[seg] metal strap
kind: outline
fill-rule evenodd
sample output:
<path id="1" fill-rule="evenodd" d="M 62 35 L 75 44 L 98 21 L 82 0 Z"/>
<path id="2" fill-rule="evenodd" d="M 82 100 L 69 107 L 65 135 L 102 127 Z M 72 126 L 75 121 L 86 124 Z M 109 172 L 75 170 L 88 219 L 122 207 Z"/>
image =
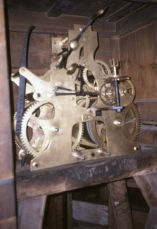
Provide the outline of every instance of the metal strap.
<path id="1" fill-rule="evenodd" d="M 18 97 L 17 110 L 16 127 L 16 132 L 15 132 L 17 136 L 19 136 L 21 132 L 21 123 L 24 110 L 24 103 L 25 91 L 26 79 L 21 75 L 19 75 L 20 79 L 19 87 L 18 92 Z M 35 27 L 31 25 L 27 31 L 24 42 L 23 53 L 22 51 L 21 67 L 26 67 L 27 65 L 27 60 L 28 48 L 29 38 L 32 31 Z"/>

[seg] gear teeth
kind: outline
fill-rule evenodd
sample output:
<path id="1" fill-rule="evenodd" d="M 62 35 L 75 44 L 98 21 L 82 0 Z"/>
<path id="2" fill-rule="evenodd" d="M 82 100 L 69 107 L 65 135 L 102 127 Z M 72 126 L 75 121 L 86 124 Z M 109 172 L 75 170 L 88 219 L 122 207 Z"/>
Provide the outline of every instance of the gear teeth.
<path id="1" fill-rule="evenodd" d="M 108 65 L 104 62 L 100 60 L 96 60 L 97 65 L 100 65 L 101 66 L 100 71 L 102 72 L 101 77 L 100 79 L 100 76 L 97 76 L 96 78 L 97 84 L 96 88 L 92 83 L 90 83 L 87 76 L 88 72 L 88 69 L 86 68 L 83 69 L 83 74 L 82 72 L 83 79 L 87 86 L 91 89 L 95 91 L 99 90 L 98 89 L 98 87 L 99 87 L 104 83 L 105 79 L 109 77 L 111 75 L 111 71 Z M 106 73 L 105 71 L 106 69 Z M 103 74 L 103 78 L 102 76 Z"/>
<path id="2" fill-rule="evenodd" d="M 31 146 L 27 137 L 27 133 L 26 128 L 27 130 L 27 124 L 30 118 L 30 117 L 34 111 L 35 111 L 43 105 L 47 103 L 45 102 L 35 102 L 35 103 L 28 107 L 23 116 L 21 127 L 21 132 L 20 139 L 22 144 L 22 148 L 26 151 L 26 153 L 30 154 L 35 157 L 35 156 L 39 153 L 35 151 Z M 43 129 L 44 135 L 46 134 Z"/>
<path id="3" fill-rule="evenodd" d="M 82 132 L 80 140 L 80 144 L 82 140 L 85 132 L 85 123 L 82 123 Z"/>
<path id="4" fill-rule="evenodd" d="M 82 107 L 89 108 L 90 103 L 90 99 L 89 96 L 79 96 L 77 99 L 76 104 L 77 102 L 77 105 Z M 83 104 L 81 104 L 81 101 L 84 101 L 85 99 L 85 107 L 83 102 Z"/>
<path id="5" fill-rule="evenodd" d="M 20 149 L 21 149 L 21 145 L 20 142 L 21 144 L 19 137 L 15 134 L 14 137 L 14 142 L 16 146 Z M 17 112 L 15 112 L 13 116 L 13 125 L 14 133 L 16 129 L 16 120 Z"/>
<path id="6" fill-rule="evenodd" d="M 140 111 L 139 110 L 137 105 L 135 105 L 138 113 L 138 119 L 139 123 L 138 124 L 138 128 L 137 139 L 137 141 L 141 133 L 142 123 L 142 119 L 141 118 L 142 116 Z"/>
<path id="7" fill-rule="evenodd" d="M 78 131 L 78 135 L 76 139 L 74 144 L 72 146 L 72 150 L 76 150 L 79 146 L 82 136 L 83 132 L 83 123 L 78 123 L 79 126 Z"/>
<path id="8" fill-rule="evenodd" d="M 88 70 L 89 69 L 85 68 L 84 67 L 82 75 L 83 77 L 84 82 L 88 85 L 87 86 L 95 91 L 96 91 L 96 87 L 89 82 L 87 77 L 88 71 Z"/>
<path id="9" fill-rule="evenodd" d="M 18 136 L 17 137 L 15 133 L 15 135 L 14 140 L 15 145 L 19 148 L 21 148 L 21 144 L 20 140 Z M 17 112 L 15 112 L 13 116 L 13 125 L 14 133 L 16 129 L 16 122 Z M 23 109 L 25 109 L 31 105 L 33 103 L 31 102 L 27 99 L 25 99 L 25 108 Z"/>
<path id="10" fill-rule="evenodd" d="M 80 140 L 78 144 L 74 150 L 78 150 L 79 152 L 80 148 L 80 145 L 83 139 L 85 129 L 85 125 L 86 124 L 82 123 L 82 132 L 80 138 Z"/>
<path id="11" fill-rule="evenodd" d="M 136 104 L 133 103 L 131 104 L 124 109 L 132 110 L 134 114 L 134 116 L 136 119 L 136 126 L 135 129 L 136 127 L 135 132 L 132 136 L 128 136 L 134 141 L 136 141 L 138 136 L 139 136 L 139 132 L 141 124 L 139 111 L 138 110 Z"/>

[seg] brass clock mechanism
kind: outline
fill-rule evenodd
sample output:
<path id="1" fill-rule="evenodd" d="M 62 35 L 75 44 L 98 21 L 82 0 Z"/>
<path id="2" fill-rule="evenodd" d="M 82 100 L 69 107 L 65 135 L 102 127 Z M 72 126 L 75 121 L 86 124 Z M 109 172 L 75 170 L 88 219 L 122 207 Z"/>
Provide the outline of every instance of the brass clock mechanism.
<path id="1" fill-rule="evenodd" d="M 57 39 L 51 43 L 57 45 L 53 48 L 59 52 L 57 62 L 51 64 L 50 68 L 44 75 L 39 77 L 24 66 L 19 69 L 20 77 L 12 77 L 12 81 L 20 87 L 21 75 L 25 81 L 25 89 L 23 109 L 20 125 L 20 130 L 17 135 L 18 110 L 14 117 L 15 140 L 18 146 L 18 159 L 27 161 L 28 156 L 31 170 L 42 169 L 75 162 L 95 159 L 124 154 L 130 153 L 139 148 L 136 138 L 139 130 L 139 117 L 137 109 L 133 103 L 135 96 L 135 89 L 130 77 L 118 75 L 119 63 L 113 59 L 109 65 L 101 60 L 97 60 L 93 57 L 98 46 L 97 32 L 91 30 L 91 26 L 74 25 L 74 29 L 69 31 L 68 36 L 62 43 L 61 48 L 57 43 Z M 58 42 L 61 42 L 59 37 Z"/>

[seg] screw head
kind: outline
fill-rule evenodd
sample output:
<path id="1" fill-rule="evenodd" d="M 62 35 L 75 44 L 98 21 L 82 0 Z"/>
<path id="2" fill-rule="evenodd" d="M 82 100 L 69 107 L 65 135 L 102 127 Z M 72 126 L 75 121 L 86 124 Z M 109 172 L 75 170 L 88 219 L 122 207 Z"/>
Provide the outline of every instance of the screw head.
<path id="1" fill-rule="evenodd" d="M 77 40 L 74 40 L 70 42 L 70 48 L 73 49 L 77 49 L 77 48 L 79 44 Z"/>
<path id="2" fill-rule="evenodd" d="M 33 162 L 32 165 L 35 169 L 36 168 L 39 166 L 37 162 Z"/>
<path id="3" fill-rule="evenodd" d="M 139 147 L 138 146 L 134 146 L 133 149 L 135 151 L 139 150 Z"/>

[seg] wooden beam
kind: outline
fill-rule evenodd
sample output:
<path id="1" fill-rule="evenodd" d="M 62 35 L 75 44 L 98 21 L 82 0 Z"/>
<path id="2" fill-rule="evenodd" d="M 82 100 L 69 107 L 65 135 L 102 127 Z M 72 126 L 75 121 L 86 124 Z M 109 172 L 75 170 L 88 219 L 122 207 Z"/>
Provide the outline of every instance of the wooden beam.
<path id="1" fill-rule="evenodd" d="M 126 0 L 124 1 L 132 2 L 145 3 L 157 3 L 157 0 Z"/>
<path id="2" fill-rule="evenodd" d="M 43 221 L 45 208 L 46 200 L 46 196 L 41 196 L 36 198 L 25 200 L 24 200 L 18 203 L 18 228 L 21 229 L 42 229 L 43 225 Z"/>
<path id="3" fill-rule="evenodd" d="M 147 220 L 145 227 L 145 229 L 150 229 L 150 228 L 154 229 L 157 228 L 157 208 L 151 207 L 153 208 L 150 208 Z"/>
<path id="4" fill-rule="evenodd" d="M 0 228 L 3 229 L 12 229 L 16 228 L 16 217 L 11 217 L 0 221 Z"/>
<path id="5" fill-rule="evenodd" d="M 0 0 L 0 99 L 1 97 L 0 106 L 0 118 L 1 122 L 0 129 L 0 193 L 1 199 L 0 197 L 0 228 L 9 228 L 8 224 L 12 229 L 16 228 L 16 222 L 15 201 L 14 178 L 13 163 L 14 163 L 13 158 L 12 144 L 11 125 L 10 111 L 9 88 L 8 72 L 7 49 L 5 25 L 4 2 L 3 0 Z M 1 227 L 2 226 L 1 225 L 5 225 Z"/>
<path id="6" fill-rule="evenodd" d="M 129 16 L 129 15 L 134 13 L 134 11 L 138 11 L 136 10 L 143 6 L 143 3 L 134 3 L 130 2 L 126 4 L 125 7 L 119 9 L 119 10 L 116 14 L 116 12 L 111 16 L 110 16 L 108 21 L 113 22 L 118 22 L 118 21 L 123 19 L 125 17 Z"/>
<path id="7" fill-rule="evenodd" d="M 42 195 L 48 195 L 76 189 L 88 186 L 91 186 L 109 182 L 133 176 L 138 172 L 147 169 L 145 171 L 146 173 L 151 170 L 153 166 L 155 167 L 157 163 L 157 148 L 146 147 L 142 152 L 138 152 L 127 155 L 120 156 L 101 159 L 94 160 L 72 164 L 44 170 L 31 172 L 18 172 L 16 177 L 17 191 L 17 196 L 18 200 L 21 200 L 31 198 Z"/>
<path id="8" fill-rule="evenodd" d="M 134 176 L 134 178 L 138 187 L 139 187 L 147 203 L 150 207 L 157 207 L 157 173 L 152 173 L 145 175 L 144 173 L 142 176 L 142 174 L 138 176 Z"/>
<path id="9" fill-rule="evenodd" d="M 17 9 L 16 10 L 10 9 L 8 12 L 9 30 L 16 32 L 18 31 L 25 32 L 31 24 L 35 26 L 35 30 L 32 32 L 35 33 L 56 34 L 67 35 L 69 29 L 73 29 L 73 25 L 76 24 L 80 24 L 84 25 L 88 22 L 89 18 L 89 17 L 82 16 L 62 15 L 58 17 L 48 17 L 42 12 L 35 12 Z M 103 17 L 93 24 L 93 29 L 98 32 L 104 36 L 108 36 L 115 35 L 116 29 L 115 24 L 110 22 L 104 22 Z"/>
<path id="10" fill-rule="evenodd" d="M 72 207 L 72 192 L 67 192 L 67 204 L 66 209 L 67 215 L 66 213 L 67 217 L 67 228 L 69 229 L 73 229 L 73 223 L 72 214 L 73 216 Z"/>
<path id="11" fill-rule="evenodd" d="M 152 4 L 140 10 L 139 10 L 133 14 L 130 15 L 130 16 L 122 18 L 116 25 L 117 36 L 118 35 L 120 35 L 121 36 L 137 29 L 145 25 L 157 20 L 157 6 L 156 4 Z"/>
<path id="12" fill-rule="evenodd" d="M 127 191 L 126 184 L 125 180 L 120 180 L 122 181 L 118 181 L 110 183 L 107 185 L 109 192 L 109 204 L 110 208 L 112 208 L 112 212 L 110 209 L 109 214 L 111 213 L 112 214 L 111 218 L 114 218 L 115 225 L 113 227 L 113 223 L 112 220 L 109 220 L 109 229 L 114 229 L 112 228 L 118 229 L 122 229 L 126 228 L 129 229 L 133 229 L 133 227 L 131 211 L 129 204 L 128 196 Z M 110 214 L 109 217 L 110 219 Z M 111 226 L 110 224 L 111 222 Z"/>

